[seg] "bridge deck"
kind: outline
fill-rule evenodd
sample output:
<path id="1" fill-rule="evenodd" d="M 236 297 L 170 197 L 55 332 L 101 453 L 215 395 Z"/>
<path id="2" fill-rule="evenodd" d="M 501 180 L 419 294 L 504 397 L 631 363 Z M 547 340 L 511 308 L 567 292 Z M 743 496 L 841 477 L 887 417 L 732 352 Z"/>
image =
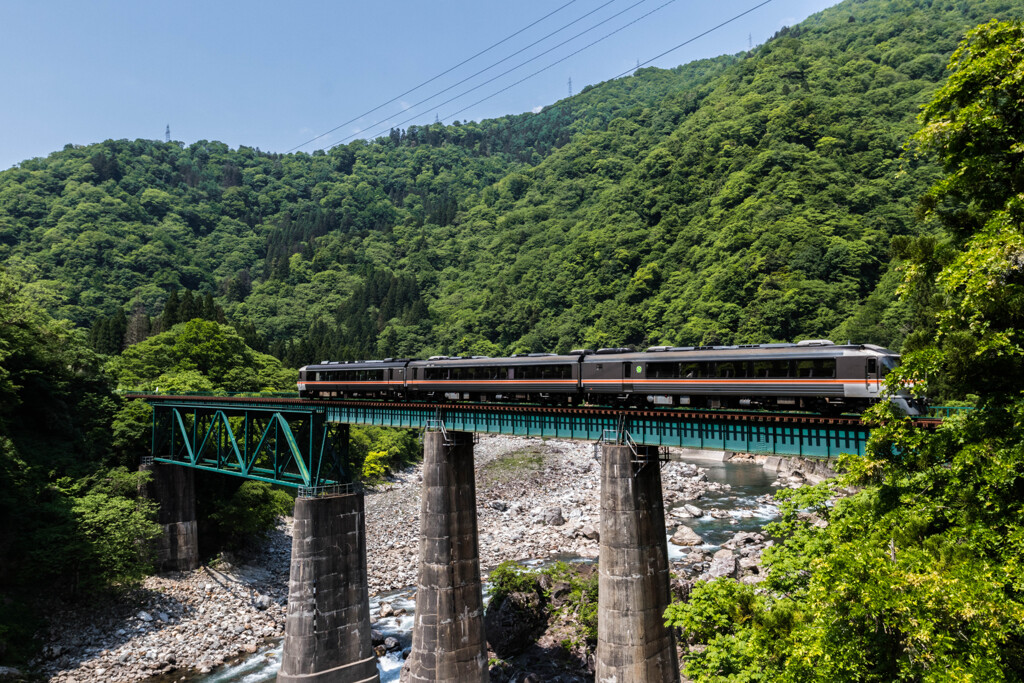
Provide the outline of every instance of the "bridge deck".
<path id="1" fill-rule="evenodd" d="M 180 396 L 157 394 L 137 394 L 154 407 L 153 454 L 156 459 L 294 486 L 313 486 L 337 483 L 347 478 L 340 466 L 346 445 L 333 427 L 350 424 L 419 429 L 442 421 L 446 430 L 599 441 L 609 432 L 625 431 L 637 445 L 669 446 L 810 457 L 833 457 L 845 452 L 863 455 L 871 427 L 855 416 L 827 417 L 812 414 L 745 411 L 714 411 L 453 403 L 409 403 L 313 400 L 276 396 Z M 934 428 L 940 421 L 922 418 L 914 423 L 921 428 Z"/>

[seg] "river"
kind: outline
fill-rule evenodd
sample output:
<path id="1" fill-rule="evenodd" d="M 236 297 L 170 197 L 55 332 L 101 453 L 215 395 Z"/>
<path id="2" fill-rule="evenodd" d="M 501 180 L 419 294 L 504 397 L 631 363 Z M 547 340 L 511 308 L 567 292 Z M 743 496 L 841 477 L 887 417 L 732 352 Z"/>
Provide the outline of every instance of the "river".
<path id="1" fill-rule="evenodd" d="M 700 507 L 728 511 L 728 517 L 716 519 L 706 515 L 701 518 L 689 520 L 688 524 L 707 542 L 703 549 L 716 550 L 718 546 L 739 531 L 756 531 L 777 515 L 776 507 L 759 501 L 764 495 L 774 492 L 775 476 L 754 463 L 721 463 L 708 460 L 693 460 L 696 464 L 705 469 L 709 480 L 730 485 L 726 490 L 706 492 L 699 502 Z M 196 676 L 186 679 L 192 683 L 264 683 L 275 679 L 279 666 L 282 643 L 278 641 L 255 653 L 204 676 Z M 390 602 L 395 609 L 406 609 L 406 615 L 376 620 L 373 626 L 386 637 L 391 636 L 397 638 L 405 650 L 411 643 L 415 589 L 411 587 L 370 598 L 370 613 L 377 614 L 380 602 Z M 398 682 L 402 664 L 401 651 L 389 654 L 378 661 L 381 683 Z M 683 549 L 669 543 L 669 558 L 675 560 L 683 556 Z M 181 681 L 181 673 L 167 677 L 167 681 Z M 164 683 L 159 679 L 151 679 L 153 683 Z"/>

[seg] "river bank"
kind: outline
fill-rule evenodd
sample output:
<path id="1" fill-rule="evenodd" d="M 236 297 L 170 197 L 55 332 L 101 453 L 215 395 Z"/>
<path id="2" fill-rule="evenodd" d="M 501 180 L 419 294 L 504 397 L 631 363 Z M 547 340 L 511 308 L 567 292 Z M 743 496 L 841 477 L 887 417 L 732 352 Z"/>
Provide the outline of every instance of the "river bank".
<path id="1" fill-rule="evenodd" d="M 272 645 L 283 635 L 291 544 L 290 523 L 285 519 L 260 547 L 188 573 L 175 573 L 147 578 L 141 589 L 107 602 L 75 608 L 54 606 L 42 656 L 34 666 L 46 679 L 66 683 L 89 683 L 93 681 L 188 680 L 246 656 L 272 679 L 277 657 Z M 598 553 L 600 465 L 594 457 L 593 444 L 496 436 L 481 438 L 475 449 L 481 566 L 485 571 L 506 560 L 541 562 L 559 558 L 594 559 Z M 777 480 L 756 463 L 736 464 L 670 462 L 662 470 L 669 535 L 682 528 L 692 529 L 701 541 L 687 546 L 669 545 L 674 572 L 690 581 L 715 575 L 758 576 L 757 559 L 766 541 L 749 536 L 733 549 L 724 547 L 738 533 L 752 534 L 775 513 L 768 496 L 777 486 L 802 484 L 798 476 L 787 473 Z M 384 635 L 403 635 L 411 625 L 412 602 L 407 589 L 416 583 L 421 472 L 417 465 L 366 494 L 367 560 L 372 619 Z M 748 483 L 739 495 L 716 468 L 724 468 Z M 397 669 L 401 662 L 393 652 L 386 668 Z M 730 563 L 718 554 L 724 550 L 735 559 Z M 698 507 L 699 517 L 685 508 Z"/>

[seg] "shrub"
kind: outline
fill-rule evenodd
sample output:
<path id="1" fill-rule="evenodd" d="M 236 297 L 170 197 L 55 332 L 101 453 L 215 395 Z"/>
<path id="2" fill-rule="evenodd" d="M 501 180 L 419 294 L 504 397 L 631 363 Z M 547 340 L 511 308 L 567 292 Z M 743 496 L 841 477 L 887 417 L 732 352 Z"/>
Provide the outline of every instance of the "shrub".
<path id="1" fill-rule="evenodd" d="M 272 487 L 268 483 L 256 481 L 246 481 L 237 490 L 228 501 L 216 504 L 216 511 L 209 518 L 217 526 L 217 532 L 224 541 L 224 546 L 229 549 L 237 549 L 252 539 L 264 536 L 275 527 L 278 518 L 291 513 L 294 506 L 293 498 L 284 491 Z"/>

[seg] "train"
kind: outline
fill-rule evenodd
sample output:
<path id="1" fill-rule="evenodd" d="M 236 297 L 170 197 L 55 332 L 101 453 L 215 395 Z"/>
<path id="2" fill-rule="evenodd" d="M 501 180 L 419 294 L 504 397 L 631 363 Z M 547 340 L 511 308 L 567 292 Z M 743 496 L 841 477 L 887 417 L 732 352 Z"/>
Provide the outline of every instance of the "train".
<path id="1" fill-rule="evenodd" d="M 360 361 L 325 361 L 299 369 L 298 389 L 300 397 L 311 399 L 373 399 L 383 401 L 514 403 L 571 406 L 585 405 L 640 408 L 752 409 L 813 412 L 830 415 L 861 411 L 881 398 L 883 379 L 899 362 L 899 353 L 871 344 L 835 344 L 829 340 L 807 340 L 791 343 L 685 347 L 655 346 L 640 352 L 625 348 L 581 349 L 564 354 L 531 353 L 500 357 L 474 356 L 433 356 L 424 360 L 397 358 Z M 889 398 L 910 416 L 925 413 L 924 401 L 902 391 Z"/>

